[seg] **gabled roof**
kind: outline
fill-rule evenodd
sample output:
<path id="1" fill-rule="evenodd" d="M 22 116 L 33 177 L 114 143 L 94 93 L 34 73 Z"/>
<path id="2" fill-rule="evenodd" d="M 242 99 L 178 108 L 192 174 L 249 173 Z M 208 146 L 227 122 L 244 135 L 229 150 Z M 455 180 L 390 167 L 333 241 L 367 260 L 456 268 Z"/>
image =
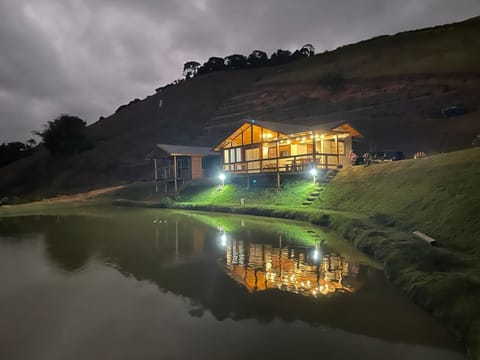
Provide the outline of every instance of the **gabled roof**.
<path id="1" fill-rule="evenodd" d="M 291 124 L 274 122 L 264 121 L 258 121 L 256 120 L 252 123 L 254 124 L 271 130 L 277 132 L 284 134 L 290 134 L 303 132 L 312 130 L 312 127 L 303 125 Z M 244 122 L 249 124 L 253 122 Z"/>
<path id="2" fill-rule="evenodd" d="M 170 156 L 218 156 L 218 154 L 212 151 L 211 147 L 205 147 L 187 146 L 179 145 L 161 144 L 157 144 L 155 150 L 150 153 L 149 158 L 154 158 L 153 155 L 155 154 L 156 150 L 160 150 L 166 153 Z"/>
<path id="3" fill-rule="evenodd" d="M 340 120 L 323 123 L 316 125 L 303 125 L 291 124 L 276 122 L 262 121 L 252 120 L 250 121 L 246 121 L 236 130 L 215 147 L 214 150 L 218 151 L 228 140 L 230 138 L 234 137 L 247 127 L 253 124 L 270 130 L 278 133 L 283 136 L 307 132 L 326 133 L 348 133 L 351 137 L 364 138 L 360 133 L 344 120 Z"/>

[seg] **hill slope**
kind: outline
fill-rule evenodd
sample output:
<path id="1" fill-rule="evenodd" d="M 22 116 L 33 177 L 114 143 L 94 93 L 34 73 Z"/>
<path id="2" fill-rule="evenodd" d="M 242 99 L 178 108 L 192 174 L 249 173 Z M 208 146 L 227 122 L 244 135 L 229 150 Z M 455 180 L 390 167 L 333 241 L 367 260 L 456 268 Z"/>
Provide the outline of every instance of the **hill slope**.
<path id="1" fill-rule="evenodd" d="M 411 153 L 418 151 L 435 152 L 448 151 L 466 147 L 480 130 L 480 61 L 480 17 L 465 22 L 372 39 L 285 65 L 248 70 L 226 71 L 202 75 L 176 85 L 166 87 L 146 98 L 123 108 L 112 115 L 88 127 L 96 146 L 92 151 L 67 159 L 51 159 L 44 149 L 39 149 L 35 155 L 0 170 L 0 196 L 33 193 L 44 195 L 89 189 L 93 187 L 113 185 L 151 177 L 151 165 L 143 159 L 156 143 L 167 143 L 213 145 L 243 119 L 255 118 L 260 120 L 310 124 L 342 119 L 349 121 L 366 136 L 365 142 L 357 145 L 358 150 L 396 148 Z M 469 111 L 466 116 L 442 119 L 440 109 L 459 103 Z M 325 77 L 331 74 L 341 74 L 345 80 L 342 87 L 332 92 L 325 85 Z"/>

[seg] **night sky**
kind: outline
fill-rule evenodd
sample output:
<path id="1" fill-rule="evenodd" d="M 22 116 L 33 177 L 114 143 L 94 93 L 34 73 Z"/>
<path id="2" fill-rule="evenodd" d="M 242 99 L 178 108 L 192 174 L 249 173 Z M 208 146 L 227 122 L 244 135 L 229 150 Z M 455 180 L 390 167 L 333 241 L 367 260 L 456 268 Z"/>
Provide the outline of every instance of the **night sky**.
<path id="1" fill-rule="evenodd" d="M 18 140 L 23 141 L 32 137 L 31 130 L 41 130 L 43 124 L 62 113 L 76 114 L 91 123 L 97 120 L 100 115 L 108 116 L 121 104 L 154 93 L 154 89 L 181 77 L 183 64 L 191 59 L 204 63 L 211 56 L 223 57 L 235 53 L 249 54 L 254 49 L 264 50 L 269 54 L 279 48 L 294 50 L 307 43 L 312 43 L 319 52 L 382 34 L 392 34 L 400 31 L 463 20 L 480 14 L 480 0 L 294 0 L 129 0 L 0 0 L 0 142 Z"/>

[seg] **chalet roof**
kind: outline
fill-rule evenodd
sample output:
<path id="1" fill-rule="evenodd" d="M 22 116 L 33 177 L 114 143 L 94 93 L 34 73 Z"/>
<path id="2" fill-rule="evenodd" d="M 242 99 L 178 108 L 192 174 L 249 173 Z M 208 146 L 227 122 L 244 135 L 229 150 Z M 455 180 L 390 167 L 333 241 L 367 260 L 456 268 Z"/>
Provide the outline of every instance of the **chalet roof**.
<path id="1" fill-rule="evenodd" d="M 275 122 L 264 121 L 260 121 L 254 120 L 253 124 L 281 133 L 286 134 L 298 133 L 307 131 L 312 130 L 311 126 L 300 125 Z M 250 123 L 252 122 L 247 122 Z"/>
<path id="2" fill-rule="evenodd" d="M 311 125 L 305 125 L 291 124 L 276 122 L 262 121 L 253 120 L 249 121 L 246 121 L 238 128 L 214 148 L 217 152 L 221 149 L 223 145 L 243 131 L 247 127 L 253 124 L 263 128 L 265 128 L 278 133 L 284 136 L 309 132 L 326 133 L 347 133 L 353 137 L 362 138 L 363 136 L 347 122 L 343 120 L 340 120 Z"/>
<path id="3" fill-rule="evenodd" d="M 167 153 L 171 156 L 175 155 L 178 156 L 216 156 L 219 155 L 212 151 L 211 147 L 207 147 L 187 146 L 179 145 L 161 144 L 157 144 L 156 147 L 161 150 Z"/>

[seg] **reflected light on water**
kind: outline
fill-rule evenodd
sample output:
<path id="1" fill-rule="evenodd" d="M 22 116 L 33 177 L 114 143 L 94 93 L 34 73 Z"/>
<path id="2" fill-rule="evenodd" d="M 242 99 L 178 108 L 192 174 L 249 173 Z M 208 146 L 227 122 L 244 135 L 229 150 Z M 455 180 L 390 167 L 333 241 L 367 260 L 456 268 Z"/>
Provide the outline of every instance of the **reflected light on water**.
<path id="1" fill-rule="evenodd" d="M 359 271 L 359 265 L 348 260 L 337 254 L 330 254 L 321 256 L 321 252 L 318 248 L 298 247 L 275 247 L 271 245 L 248 243 L 233 239 L 227 244 L 225 240 L 225 269 L 228 275 L 238 283 L 246 287 L 249 292 L 257 292 L 269 289 L 277 289 L 302 295 L 315 297 L 339 292 L 346 293 L 351 293 L 355 290 L 353 282 Z M 309 259 L 308 254 L 312 254 Z"/>

